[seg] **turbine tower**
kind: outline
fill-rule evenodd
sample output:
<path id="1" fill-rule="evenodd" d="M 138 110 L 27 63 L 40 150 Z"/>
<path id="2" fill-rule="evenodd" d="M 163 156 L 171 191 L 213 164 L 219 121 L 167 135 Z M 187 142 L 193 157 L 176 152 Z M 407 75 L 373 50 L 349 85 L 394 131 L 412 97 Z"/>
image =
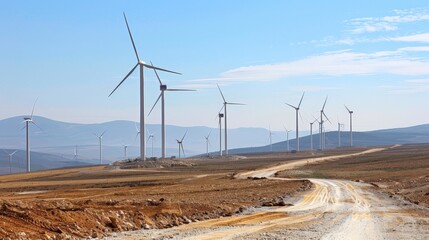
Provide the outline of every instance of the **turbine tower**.
<path id="1" fill-rule="evenodd" d="M 289 139 L 289 132 L 291 132 L 291 130 L 287 130 L 287 129 L 284 125 L 285 133 L 286 131 L 287 141 L 286 139 L 287 147 L 287 152 L 291 151 L 290 150 Z"/>
<path id="2" fill-rule="evenodd" d="M 10 173 L 12 173 L 12 159 L 13 155 L 17 152 L 17 150 L 13 151 L 15 152 L 9 153 L 5 151 L 4 151 L 7 155 L 8 153 L 9 159 L 9 163 Z"/>
<path id="3" fill-rule="evenodd" d="M 272 136 L 273 134 L 270 127 L 269 128 L 269 137 L 270 151 L 272 152 L 273 151 L 272 146 Z"/>
<path id="4" fill-rule="evenodd" d="M 209 139 L 211 134 L 211 130 L 207 136 L 204 136 L 204 137 L 206 141 L 206 152 L 208 158 L 209 156 L 209 149 L 210 141 Z"/>
<path id="5" fill-rule="evenodd" d="M 183 145 L 183 141 L 186 136 L 187 132 L 187 130 L 181 140 L 176 139 L 177 142 L 179 146 L 179 160 L 181 157 L 181 151 L 182 151 L 184 158 L 185 156 L 186 158 L 184 149 Z"/>
<path id="6" fill-rule="evenodd" d="M 27 172 L 31 172 L 31 165 L 30 148 L 29 129 L 29 124 L 31 123 L 33 124 L 40 129 L 41 129 L 33 120 L 34 109 L 38 99 L 37 98 L 33 106 L 32 112 L 30 116 L 31 117 L 24 117 L 25 126 L 24 125 L 23 129 L 25 128 L 26 130 L 26 152 L 27 168 Z"/>
<path id="7" fill-rule="evenodd" d="M 338 147 L 341 147 L 341 129 L 344 125 L 345 124 L 341 124 L 338 119 Z"/>
<path id="8" fill-rule="evenodd" d="M 297 107 L 294 106 L 290 104 L 286 103 L 288 105 L 296 110 L 296 135 L 297 147 L 297 151 L 300 151 L 299 134 L 299 120 L 298 118 L 300 106 L 302 102 L 302 101 L 305 93 L 305 91 L 302 95 L 301 99 Z"/>
<path id="9" fill-rule="evenodd" d="M 77 161 L 78 159 L 78 147 L 76 144 L 74 151 L 74 153 L 73 160 Z"/>
<path id="10" fill-rule="evenodd" d="M 325 148 L 324 141 L 325 140 L 323 135 L 324 133 L 324 122 L 323 117 L 324 115 L 329 122 L 331 121 L 329 119 L 324 112 L 324 108 L 325 108 L 328 97 L 328 95 L 325 100 L 322 108 L 320 112 L 320 126 L 319 130 L 320 136 L 320 149 L 323 150 Z"/>
<path id="11" fill-rule="evenodd" d="M 102 163 L 102 141 L 103 135 L 104 135 L 106 131 L 103 132 L 103 133 L 99 135 L 94 133 L 94 135 L 98 138 L 99 142 L 99 154 L 100 166 Z"/>
<path id="12" fill-rule="evenodd" d="M 224 114 L 219 112 L 218 114 L 219 126 L 219 155 L 221 156 L 223 155 L 222 150 L 222 119 L 224 116 Z"/>
<path id="13" fill-rule="evenodd" d="M 127 145 L 123 145 L 124 149 L 124 158 L 126 161 L 127 157 L 127 150 L 128 146 Z"/>
<path id="14" fill-rule="evenodd" d="M 310 150 L 313 151 L 313 124 L 316 122 L 318 122 L 320 126 L 320 122 L 313 116 L 314 119 L 316 119 L 312 122 L 310 122 Z"/>
<path id="15" fill-rule="evenodd" d="M 154 155 L 154 135 L 152 134 L 148 131 L 148 136 L 147 141 L 148 143 L 150 139 L 151 141 L 151 156 L 153 159 Z"/>
<path id="16" fill-rule="evenodd" d="M 353 111 L 349 110 L 346 105 L 345 107 L 350 115 L 350 147 L 354 146 L 353 145 L 353 140 L 352 133 L 353 135 L 352 128 L 352 117 Z"/>
<path id="17" fill-rule="evenodd" d="M 135 69 L 139 66 L 140 70 L 140 128 L 141 132 L 140 137 L 140 154 L 141 160 L 145 160 L 145 150 L 146 146 L 145 133 L 145 127 L 144 94 L 144 67 L 172 73 L 177 74 L 181 74 L 176 72 L 164 69 L 147 64 L 140 60 L 134 41 L 131 32 L 130 28 L 128 24 L 127 19 L 124 12 L 124 17 L 127 27 L 130 39 L 137 59 L 137 63 L 131 70 L 116 87 L 110 94 L 109 97 L 113 94 L 126 79 L 133 73 Z"/>
<path id="18" fill-rule="evenodd" d="M 155 68 L 153 69 L 159 82 L 160 86 L 160 90 L 161 92 L 158 98 L 154 104 L 148 115 L 149 116 L 160 99 L 161 99 L 161 112 L 162 132 L 162 158 L 164 159 L 166 156 L 166 138 L 165 119 L 165 101 L 164 92 L 167 91 L 195 91 L 197 90 L 183 89 L 169 89 L 168 90 L 167 85 L 163 84 Z M 152 61 L 151 64 L 153 66 Z"/>
<path id="19" fill-rule="evenodd" d="M 227 105 L 244 105 L 246 104 L 238 103 L 233 103 L 227 102 L 218 84 L 217 86 L 224 102 L 223 103 L 224 117 L 225 133 L 224 132 L 225 138 L 225 155 L 228 155 L 228 147 L 227 126 Z"/>

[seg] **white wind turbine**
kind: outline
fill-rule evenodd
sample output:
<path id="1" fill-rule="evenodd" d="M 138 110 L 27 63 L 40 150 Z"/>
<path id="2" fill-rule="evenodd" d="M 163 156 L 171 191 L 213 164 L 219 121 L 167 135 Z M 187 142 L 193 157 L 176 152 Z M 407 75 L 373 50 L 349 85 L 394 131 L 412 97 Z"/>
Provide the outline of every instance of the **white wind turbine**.
<path id="1" fill-rule="evenodd" d="M 224 114 L 220 112 L 219 112 L 217 117 L 219 122 L 218 125 L 219 123 L 219 155 L 221 156 L 223 155 L 222 150 L 222 119 L 224 116 Z M 222 112 L 222 109 L 221 110 Z"/>
<path id="2" fill-rule="evenodd" d="M 4 151 L 7 155 L 8 153 L 9 159 L 9 163 L 10 173 L 12 173 L 12 159 L 13 155 L 17 152 L 17 150 L 13 151 L 15 152 L 9 153 L 5 151 Z"/>
<path id="3" fill-rule="evenodd" d="M 106 132 L 107 131 L 103 131 L 99 136 L 99 134 L 95 134 L 94 132 L 94 135 L 98 138 L 99 142 L 99 154 L 100 166 L 102 163 L 102 142 L 103 136 Z"/>
<path id="4" fill-rule="evenodd" d="M 181 151 L 182 151 L 184 158 L 185 156 L 186 158 L 184 149 L 183 145 L 183 141 L 186 136 L 187 132 L 187 130 L 184 135 L 181 139 L 181 140 L 176 139 L 177 142 L 179 146 L 179 160 L 181 157 Z"/>
<path id="5" fill-rule="evenodd" d="M 318 122 L 320 126 L 320 122 L 314 117 L 312 118 L 316 119 L 312 122 L 310 122 L 310 150 L 313 151 L 313 124 L 316 122 Z"/>
<path id="6" fill-rule="evenodd" d="M 344 127 L 344 124 L 341 124 L 339 121 L 339 117 L 337 116 L 338 132 L 338 147 L 341 147 L 341 128 Z"/>
<path id="7" fill-rule="evenodd" d="M 297 147 L 297 151 L 300 151 L 299 133 L 299 120 L 298 118 L 300 106 L 302 102 L 302 101 L 305 93 L 305 91 L 302 95 L 301 99 L 297 107 L 294 106 L 290 104 L 286 103 L 286 104 L 295 109 L 296 113 L 296 135 Z"/>
<path id="8" fill-rule="evenodd" d="M 210 139 L 209 139 L 211 134 L 211 130 L 207 136 L 204 136 L 206 143 L 206 152 L 208 158 L 209 156 L 209 151 Z"/>
<path id="9" fill-rule="evenodd" d="M 167 91 L 195 91 L 197 90 L 185 89 L 169 89 L 168 90 L 167 85 L 163 84 L 155 68 L 153 69 L 159 82 L 160 86 L 160 90 L 161 92 L 158 98 L 154 104 L 148 115 L 149 116 L 153 110 L 160 99 L 161 99 L 161 113 L 162 131 L 162 158 L 166 158 L 166 138 L 165 119 L 165 99 L 164 92 Z M 152 62 L 151 65 L 153 66 Z"/>
<path id="10" fill-rule="evenodd" d="M 124 149 L 124 159 L 127 159 L 127 152 L 128 146 L 127 145 L 123 145 Z"/>
<path id="11" fill-rule="evenodd" d="M 31 117 L 24 117 L 25 126 L 21 129 L 26 129 L 26 152 L 27 168 L 27 172 L 31 172 L 31 165 L 30 148 L 29 129 L 29 124 L 31 123 L 33 124 L 40 129 L 41 129 L 33 120 L 33 116 L 35 107 L 37 100 L 37 98 L 33 106 L 32 112 L 30 116 Z"/>
<path id="12" fill-rule="evenodd" d="M 145 126 L 144 95 L 144 67 L 172 73 L 177 74 L 181 74 L 176 72 L 175 72 L 157 67 L 147 64 L 140 60 L 130 29 L 128 24 L 127 19 L 124 12 L 124 17 L 127 27 L 128 31 L 133 47 L 137 59 L 137 63 L 131 70 L 116 87 L 110 94 L 109 98 L 119 87 L 134 71 L 139 65 L 140 69 L 140 128 L 141 132 L 140 137 L 140 154 L 141 160 L 145 160 L 145 150 L 146 146 L 145 133 Z"/>
<path id="13" fill-rule="evenodd" d="M 350 147 L 354 146 L 353 145 L 353 139 L 352 134 L 353 136 L 352 127 L 352 117 L 353 111 L 349 110 L 346 105 L 345 107 L 350 115 Z"/>
<path id="14" fill-rule="evenodd" d="M 270 127 L 269 128 L 269 137 L 270 151 L 271 153 L 273 151 L 272 146 L 272 136 L 273 134 Z"/>
<path id="15" fill-rule="evenodd" d="M 148 136 L 147 141 L 148 143 L 151 139 L 151 156 L 153 159 L 154 155 L 154 134 L 153 134 L 148 131 Z"/>
<path id="16" fill-rule="evenodd" d="M 328 95 L 325 100 L 322 108 L 320 112 L 320 127 L 319 131 L 320 135 L 320 148 L 322 151 L 325 147 L 324 130 L 324 122 L 323 117 L 324 115 L 329 122 L 331 121 L 329 119 L 324 112 L 324 108 L 325 108 L 328 97 Z"/>
<path id="17" fill-rule="evenodd" d="M 239 103 L 235 103 L 227 102 L 218 84 L 217 86 L 224 102 L 223 103 L 224 116 L 225 134 L 224 132 L 225 138 L 225 155 L 228 155 L 228 147 L 227 126 L 227 105 L 244 105 L 246 104 Z"/>
<path id="18" fill-rule="evenodd" d="M 289 139 L 289 132 L 291 132 L 291 130 L 288 130 L 284 125 L 285 133 L 286 131 L 287 141 L 286 139 L 287 147 L 287 152 L 291 151 L 290 150 Z"/>
<path id="19" fill-rule="evenodd" d="M 73 160 L 76 160 L 74 161 L 78 160 L 78 146 L 76 145 L 74 149 L 74 153 Z"/>

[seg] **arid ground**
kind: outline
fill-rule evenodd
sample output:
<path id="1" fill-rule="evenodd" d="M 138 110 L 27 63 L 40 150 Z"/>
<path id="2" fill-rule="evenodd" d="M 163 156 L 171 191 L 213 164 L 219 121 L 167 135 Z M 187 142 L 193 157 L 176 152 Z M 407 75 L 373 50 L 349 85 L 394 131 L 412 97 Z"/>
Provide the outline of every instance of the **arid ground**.
<path id="1" fill-rule="evenodd" d="M 415 239 L 427 239 L 429 235 L 428 185 L 429 145 L 415 145 L 370 149 L 340 149 L 323 152 L 289 154 L 283 153 L 252 155 L 242 157 L 232 156 L 226 159 L 193 159 L 150 163 L 130 162 L 115 165 L 56 170 L 0 176 L 0 239 L 79 239 L 83 238 L 146 239 L 184 238 L 195 239 L 285 239 L 321 238 L 332 239 L 352 239 L 354 235 L 368 239 L 389 238 L 401 239 L 411 237 Z M 359 231 L 367 232 L 363 236 Z"/>

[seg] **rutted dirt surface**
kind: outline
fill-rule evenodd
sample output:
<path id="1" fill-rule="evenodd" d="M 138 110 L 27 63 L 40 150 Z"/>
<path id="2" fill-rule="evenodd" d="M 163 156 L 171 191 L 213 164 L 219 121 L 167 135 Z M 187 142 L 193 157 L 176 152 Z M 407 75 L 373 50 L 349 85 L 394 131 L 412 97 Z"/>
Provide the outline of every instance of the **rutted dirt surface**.
<path id="1" fill-rule="evenodd" d="M 259 239 L 394 239 L 429 239 L 429 214 L 428 210 L 411 204 L 407 202 L 391 198 L 387 195 L 377 192 L 373 185 L 343 180 L 317 179 L 309 179 L 316 186 L 302 195 L 301 199 L 290 206 L 256 209 L 257 210 L 240 215 L 200 222 L 174 228 L 161 230 L 141 231 L 130 233 L 120 234 L 116 238 L 125 239 Z M 314 162 L 330 161 L 345 158 L 350 158 L 380 152 L 387 149 L 374 149 L 359 153 L 316 159 L 306 159 L 271 167 L 238 174 L 236 176 L 240 178 L 266 177 L 271 180 L 284 181 L 286 186 L 290 180 L 270 177 L 278 171 L 282 171 L 301 166 Z"/>
<path id="2" fill-rule="evenodd" d="M 294 181 L 285 186 L 282 182 L 266 180 L 232 179 L 233 172 L 225 169 L 223 161 L 212 166 L 196 169 L 192 167 L 161 169 L 107 169 L 102 166 L 72 169 L 66 169 L 5 176 L 0 176 L 0 239 L 76 239 L 96 237 L 100 238 L 115 232 L 143 229 L 166 228 L 188 223 L 237 214 L 251 207 L 266 205 L 284 205 L 289 196 L 308 190 L 311 186 L 310 181 Z"/>

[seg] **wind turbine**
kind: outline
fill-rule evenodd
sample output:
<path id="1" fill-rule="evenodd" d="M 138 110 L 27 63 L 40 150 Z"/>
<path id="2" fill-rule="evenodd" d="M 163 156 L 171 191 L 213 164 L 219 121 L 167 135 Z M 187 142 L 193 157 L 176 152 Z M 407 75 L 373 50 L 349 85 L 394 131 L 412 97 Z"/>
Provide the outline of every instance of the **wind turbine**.
<path id="1" fill-rule="evenodd" d="M 297 107 L 294 106 L 290 104 L 286 103 L 288 105 L 296 110 L 296 135 L 297 147 L 297 151 L 300 151 L 299 134 L 299 122 L 298 118 L 300 106 L 302 102 L 305 92 L 303 92 L 301 99 Z"/>
<path id="2" fill-rule="evenodd" d="M 78 158 L 78 151 L 77 147 L 79 146 L 76 145 L 74 150 L 74 154 L 73 159 L 76 161 Z"/>
<path id="3" fill-rule="evenodd" d="M 124 12 L 124 17 L 132 44 L 137 59 L 137 63 L 131 70 L 116 87 L 110 94 L 109 97 L 113 94 L 126 79 L 133 73 L 135 69 L 139 66 L 140 70 L 140 128 L 141 132 L 140 137 L 140 154 L 141 160 L 145 160 L 145 150 L 146 146 L 145 131 L 145 127 L 144 94 L 144 67 L 148 68 L 176 74 L 181 74 L 176 72 L 164 69 L 147 64 L 140 60 L 134 41 L 131 32 L 130 28 L 128 24 L 127 19 Z"/>
<path id="4" fill-rule="evenodd" d="M 127 145 L 123 145 L 124 149 L 124 158 L 126 161 L 127 157 L 127 150 L 128 146 Z"/>
<path id="5" fill-rule="evenodd" d="M 177 142 L 179 146 L 179 160 L 181 157 L 181 151 L 182 149 L 183 156 L 186 157 L 185 154 L 184 148 L 183 145 L 183 141 L 187 133 L 187 130 L 181 140 L 176 139 Z"/>
<path id="6" fill-rule="evenodd" d="M 320 112 L 320 130 L 319 128 L 320 136 L 320 148 L 321 150 L 325 148 L 324 142 L 324 138 L 323 133 L 324 135 L 323 126 L 324 122 L 323 117 L 324 115 L 329 122 L 331 121 L 329 119 L 324 112 L 324 108 L 325 108 L 328 97 L 328 95 L 325 100 L 322 108 Z"/>
<path id="7" fill-rule="evenodd" d="M 17 150 L 13 151 L 15 152 L 9 153 L 5 151 L 4 152 L 9 155 L 9 161 L 10 173 L 12 173 L 12 159 L 13 155 L 17 152 Z"/>
<path id="8" fill-rule="evenodd" d="M 161 92 L 158 98 L 154 104 L 148 115 L 149 116 L 153 110 L 160 99 L 161 99 L 161 113 L 162 131 L 162 158 L 165 158 L 166 154 L 166 143 L 165 114 L 165 103 L 164 92 L 167 91 L 195 91 L 197 90 L 185 89 L 169 89 L 168 90 L 167 85 L 163 84 L 155 68 L 153 69 L 159 82 L 160 86 L 160 90 Z M 153 66 L 152 61 L 151 64 Z"/>
<path id="9" fill-rule="evenodd" d="M 287 129 L 284 125 L 285 133 L 286 131 L 287 141 L 287 152 L 291 151 L 290 150 L 289 141 L 289 132 L 291 132 L 291 130 L 287 130 Z"/>
<path id="10" fill-rule="evenodd" d="M 339 119 L 337 116 L 338 132 L 338 147 L 341 147 L 341 127 L 345 126 L 343 125 L 345 124 L 341 124 L 339 121 Z"/>
<path id="11" fill-rule="evenodd" d="M 94 133 L 94 135 L 98 138 L 99 142 L 99 152 L 100 166 L 102 163 L 102 141 L 103 135 L 104 135 L 106 131 L 103 131 L 105 132 L 101 132 L 103 133 L 99 135 Z"/>
<path id="12" fill-rule="evenodd" d="M 233 103 L 227 102 L 218 84 L 217 85 L 217 86 L 224 102 L 223 103 L 224 116 L 225 134 L 225 155 L 228 155 L 228 147 L 227 140 L 228 142 L 227 133 L 227 105 L 244 105 L 246 104 L 238 103 Z"/>
<path id="13" fill-rule="evenodd" d="M 221 156 L 223 155 L 222 150 L 222 121 L 221 121 L 224 116 L 224 114 L 219 112 L 218 114 L 219 126 L 219 155 Z M 222 112 L 222 109 L 221 110 Z"/>
<path id="14" fill-rule="evenodd" d="M 353 140 L 352 133 L 353 135 L 352 128 L 352 117 L 353 111 L 349 110 L 346 105 L 345 107 L 350 115 L 350 147 L 354 146 L 353 145 Z"/>
<path id="15" fill-rule="evenodd" d="M 273 134 L 270 127 L 269 128 L 269 136 L 270 150 L 272 153 L 272 136 Z"/>
<path id="16" fill-rule="evenodd" d="M 211 134 L 211 130 L 207 136 L 204 136 L 204 137 L 206 141 L 206 152 L 208 158 L 209 156 L 209 149 L 210 141 L 209 139 Z"/>
<path id="17" fill-rule="evenodd" d="M 313 151 L 313 133 L 312 128 L 313 130 L 313 124 L 317 121 L 319 124 L 320 126 L 320 122 L 318 121 L 319 120 L 313 117 L 315 120 L 312 122 L 310 122 L 310 150 Z"/>
<path id="18" fill-rule="evenodd" d="M 148 143 L 150 139 L 151 141 L 151 156 L 153 159 L 154 155 L 154 135 L 152 134 L 148 131 L 148 136 L 147 141 Z"/>
<path id="19" fill-rule="evenodd" d="M 27 172 L 31 172 L 31 165 L 30 148 L 29 129 L 29 124 L 31 123 L 33 124 L 40 129 L 41 129 L 33 120 L 34 109 L 38 99 L 37 98 L 33 106 L 32 112 L 30 116 L 31 117 L 24 117 L 25 126 L 23 128 L 27 129 L 26 130 L 26 150 L 27 168 Z"/>

